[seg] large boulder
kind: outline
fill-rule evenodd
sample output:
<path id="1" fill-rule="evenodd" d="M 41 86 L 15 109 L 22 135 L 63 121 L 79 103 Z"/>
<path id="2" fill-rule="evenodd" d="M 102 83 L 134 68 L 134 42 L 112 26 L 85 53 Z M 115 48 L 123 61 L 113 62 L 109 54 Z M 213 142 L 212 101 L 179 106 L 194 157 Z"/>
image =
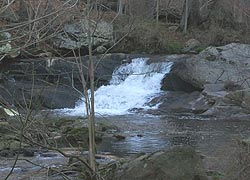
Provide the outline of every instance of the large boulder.
<path id="1" fill-rule="evenodd" d="M 233 43 L 228 45 L 220 47 L 209 47 L 196 56 L 192 56 L 181 62 L 176 63 L 173 67 L 171 71 L 166 77 L 166 90 L 168 90 L 168 83 L 170 88 L 172 87 L 171 83 L 174 79 L 178 79 L 183 81 L 188 84 L 197 89 L 204 89 L 204 84 L 214 84 L 221 83 L 225 84 L 229 82 L 229 81 L 244 88 L 248 88 L 250 81 L 247 77 L 250 77 L 250 45 Z"/>
<path id="2" fill-rule="evenodd" d="M 220 47 L 209 47 L 197 55 L 186 56 L 186 58 L 175 62 L 170 73 L 165 76 L 162 82 L 162 89 L 168 91 L 173 91 L 167 94 L 159 107 L 161 112 L 181 112 L 196 113 L 204 115 L 212 115 L 218 117 L 246 117 L 250 111 L 250 106 L 249 102 L 250 98 L 249 88 L 250 66 L 250 45 L 233 43 Z M 177 94 L 178 97 L 173 98 L 170 94 Z"/>
<path id="3" fill-rule="evenodd" d="M 208 102 L 213 102 L 212 106 L 203 113 L 203 115 L 212 115 L 217 117 L 238 118 L 242 119 L 244 116 L 245 118 L 248 113 L 249 115 L 249 105 L 247 108 L 247 103 L 245 103 L 245 99 L 249 98 L 247 91 L 248 90 L 242 90 L 237 86 L 233 86 L 229 88 L 229 85 L 219 84 L 205 84 L 204 89 L 201 93 Z"/>
<path id="4" fill-rule="evenodd" d="M 50 59 L 46 58 L 21 60 L 17 62 L 7 65 L 1 69 L 0 93 L 4 99 L 0 102 L 5 101 L 5 103 L 26 107 L 32 101 L 31 108 L 49 108 L 54 109 L 70 107 L 74 107 L 76 102 L 81 98 L 82 84 L 80 78 L 80 74 L 78 66 L 76 62 L 81 62 L 82 66 L 82 72 L 88 81 L 88 71 L 89 57 L 87 56 L 77 58 L 56 58 Z M 96 66 L 95 74 L 96 82 L 96 87 L 108 83 L 112 76 L 113 70 L 124 62 L 130 61 L 130 57 L 125 54 L 108 54 L 104 56 L 93 56 L 93 59 Z"/>
<path id="5" fill-rule="evenodd" d="M 199 92 L 198 91 L 190 93 L 183 92 L 177 91 L 179 92 L 171 92 L 165 93 L 165 94 L 155 98 L 150 102 L 150 105 L 156 106 L 155 105 L 159 104 L 158 109 L 150 110 L 147 112 L 154 114 L 160 114 L 181 113 L 189 113 L 200 114 L 207 111 L 214 103 L 215 102 L 210 99 L 209 99 L 204 96 Z"/>
<path id="6" fill-rule="evenodd" d="M 121 169 L 117 172 L 113 178 L 113 180 L 164 180 L 162 179 L 171 180 L 207 180 L 206 174 L 204 169 L 202 163 L 200 155 L 195 152 L 192 148 L 188 147 L 176 147 L 172 149 L 167 151 L 162 151 L 158 152 L 148 155 L 141 156 L 123 165 Z"/>

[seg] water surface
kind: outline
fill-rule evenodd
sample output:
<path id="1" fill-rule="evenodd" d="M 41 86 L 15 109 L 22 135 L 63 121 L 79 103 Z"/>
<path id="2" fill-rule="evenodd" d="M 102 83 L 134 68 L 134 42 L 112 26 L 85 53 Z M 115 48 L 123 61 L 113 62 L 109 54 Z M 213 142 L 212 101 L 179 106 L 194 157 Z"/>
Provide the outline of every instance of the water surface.
<path id="1" fill-rule="evenodd" d="M 250 121 L 234 119 L 224 119 L 208 118 L 181 116 L 167 116 L 163 117 L 139 115 L 126 115 L 122 116 L 115 116 L 104 119 L 100 118 L 96 121 L 106 121 L 119 127 L 122 131 L 117 133 L 126 136 L 125 140 L 119 140 L 113 137 L 106 137 L 103 142 L 99 147 L 99 151 L 110 152 L 110 153 L 123 156 L 124 155 L 139 153 L 148 153 L 169 148 L 176 145 L 188 145 L 193 146 L 197 150 L 208 155 L 214 153 L 222 147 L 232 147 L 236 144 L 237 140 L 244 139 L 250 137 Z"/>

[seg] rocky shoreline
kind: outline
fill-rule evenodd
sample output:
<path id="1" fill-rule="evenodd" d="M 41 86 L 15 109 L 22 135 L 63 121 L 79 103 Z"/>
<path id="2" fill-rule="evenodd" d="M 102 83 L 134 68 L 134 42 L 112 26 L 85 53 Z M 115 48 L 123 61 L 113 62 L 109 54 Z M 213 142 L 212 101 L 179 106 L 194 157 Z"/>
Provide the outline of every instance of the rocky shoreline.
<path id="1" fill-rule="evenodd" d="M 1 93 L 1 101 L 7 106 L 11 104 L 15 106 L 24 107 L 26 103 L 33 100 L 29 115 L 24 113 L 27 108 L 20 109 L 19 116 L 8 116 L 5 111 L 1 111 L 0 131 L 1 135 L 0 154 L 1 161 L 8 161 L 13 163 L 13 158 L 17 156 L 33 161 L 38 156 L 56 158 L 61 157 L 58 166 L 69 166 L 72 162 L 78 164 L 72 168 L 75 173 L 68 176 L 75 178 L 83 172 L 86 178 L 89 174 L 89 169 L 82 169 L 83 164 L 66 156 L 57 155 L 55 148 L 64 149 L 61 153 L 69 152 L 80 155 L 84 151 L 83 147 L 88 148 L 88 137 L 87 120 L 82 117 L 66 117 L 52 116 L 44 114 L 38 115 L 40 109 L 48 109 L 72 107 L 81 95 L 76 93 L 81 87 L 76 66 L 71 58 L 53 60 L 47 59 L 22 60 L 5 66 L 2 70 L 0 85 Z M 97 87 L 108 83 L 115 68 L 124 63 L 128 63 L 135 57 L 149 57 L 148 63 L 170 61 L 174 63 L 171 70 L 162 81 L 162 93 L 148 104 L 152 106 L 160 103 L 159 108 L 141 112 L 155 115 L 208 117 L 208 119 L 230 119 L 249 120 L 249 95 L 248 78 L 250 71 L 248 67 L 250 63 L 250 45 L 232 43 L 222 47 L 210 47 L 198 54 L 157 56 L 118 54 L 109 54 L 104 57 L 103 61 L 99 61 L 100 56 L 94 57 L 95 61 L 99 65 L 96 71 Z M 216 166 L 217 161 L 211 160 L 210 156 L 205 156 L 186 145 L 184 146 L 174 146 L 169 149 L 148 154 L 132 156 L 127 158 L 118 158 L 109 163 L 103 165 L 101 174 L 111 180 L 119 180 L 128 179 L 132 180 L 151 179 L 160 179 L 167 177 L 172 180 L 208 180 L 228 178 L 228 174 L 224 174 L 216 169 L 207 168 Z M 119 128 L 111 124 L 104 124 L 97 122 L 96 143 L 101 142 L 104 136 L 109 136 L 123 142 L 127 137 L 119 133 Z M 239 161 L 241 156 L 246 156 L 248 142 L 240 139 L 233 162 Z M 87 65 L 88 56 L 80 58 Z M 97 157 L 101 159 L 110 156 L 105 154 Z M 5 174 L 9 171 L 0 168 L 1 173 Z M 249 160 L 245 158 L 243 169 Z M 137 137 L 143 137 L 143 134 L 138 134 Z M 238 171 L 240 167 L 233 168 Z M 134 111 L 140 113 L 139 109 Z"/>
<path id="2" fill-rule="evenodd" d="M 249 68 L 250 46 L 245 44 L 237 44 L 233 43 L 220 47 L 209 47 L 196 55 L 171 55 L 163 56 L 131 55 L 119 53 L 117 54 L 109 54 L 103 57 L 98 55 L 94 57 L 95 63 L 99 63 L 95 72 L 96 82 L 96 87 L 108 84 L 114 70 L 123 63 L 131 62 L 132 59 L 138 57 L 149 57 L 148 63 L 157 62 L 172 61 L 174 64 L 170 73 L 168 73 L 162 81 L 162 90 L 166 92 L 151 101 L 150 105 L 161 103 L 158 112 L 148 112 L 153 114 L 176 113 L 189 113 L 212 116 L 243 117 L 249 114 L 249 82 L 250 73 Z M 79 79 L 79 72 L 75 63 L 74 58 L 58 58 L 52 59 L 42 58 L 44 59 L 24 60 L 10 64 L 1 70 L 1 81 L 0 83 L 1 99 L 4 103 L 9 104 L 23 106 L 32 99 L 31 107 L 34 109 L 44 109 L 71 108 L 75 106 L 75 102 L 81 97 L 81 83 Z M 88 56 L 80 58 L 85 69 L 88 63 Z M 104 59 L 99 62 L 100 58 Z M 83 73 L 87 73 L 84 69 Z"/>

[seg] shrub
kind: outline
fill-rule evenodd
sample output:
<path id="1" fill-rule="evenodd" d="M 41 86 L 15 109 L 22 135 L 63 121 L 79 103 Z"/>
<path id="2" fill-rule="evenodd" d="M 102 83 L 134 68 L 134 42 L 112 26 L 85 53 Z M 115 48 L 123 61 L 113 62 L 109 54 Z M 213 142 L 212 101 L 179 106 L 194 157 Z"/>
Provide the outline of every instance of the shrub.
<path id="1" fill-rule="evenodd" d="M 180 54 L 182 49 L 182 44 L 176 41 L 170 41 L 168 42 L 168 46 L 167 50 L 168 48 L 168 53 L 171 54 Z"/>

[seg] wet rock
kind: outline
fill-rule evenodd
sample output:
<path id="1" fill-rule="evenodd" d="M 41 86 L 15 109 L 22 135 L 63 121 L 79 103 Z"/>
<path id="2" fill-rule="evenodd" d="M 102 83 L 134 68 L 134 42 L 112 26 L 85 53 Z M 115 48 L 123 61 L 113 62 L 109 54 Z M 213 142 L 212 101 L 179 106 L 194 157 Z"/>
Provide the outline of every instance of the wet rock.
<path id="1" fill-rule="evenodd" d="M 233 117 L 237 117 L 246 116 L 249 112 L 249 105 L 248 101 L 249 97 L 249 90 L 247 89 L 240 90 L 241 87 L 232 85 L 229 91 L 228 87 L 224 84 L 208 84 L 204 86 L 204 91 L 203 89 L 202 93 L 207 100 L 212 106 L 207 111 L 202 114 L 206 115 L 221 116 Z"/>
<path id="2" fill-rule="evenodd" d="M 56 141 L 56 145 L 60 147 L 80 147 L 78 146 L 86 147 L 88 146 L 88 142 L 89 134 L 87 125 L 87 121 L 86 121 L 82 119 L 70 119 L 64 118 L 66 119 L 61 119 L 56 121 L 52 127 L 54 128 L 53 137 L 49 140 L 53 143 L 55 141 Z M 97 125 L 95 136 L 95 139 L 96 143 L 100 143 L 102 140 L 103 133 L 98 130 L 102 129 Z M 108 127 L 105 128 L 108 129 Z"/>
<path id="3" fill-rule="evenodd" d="M 46 58 L 39 58 L 41 59 L 27 60 L 22 60 L 8 65 L 1 69 L 0 94 L 2 95 L 7 103 L 15 105 L 21 105 L 25 106 L 25 103 L 29 103 L 32 99 L 31 108 L 36 109 L 48 109 L 73 108 L 81 96 L 82 86 L 81 81 L 79 78 L 79 70 L 75 63 L 75 58 L 54 58 L 50 59 Z M 108 54 L 103 57 L 101 56 L 93 56 L 94 61 L 97 65 L 95 73 L 97 87 L 108 83 L 112 76 L 114 69 L 123 63 L 123 60 L 130 59 L 128 55 L 120 53 L 115 54 Z M 88 70 L 87 70 L 89 58 L 87 55 L 78 59 L 82 61 L 83 65 L 83 75 L 87 78 L 88 74 Z M 32 76 L 35 72 L 36 76 Z"/>
<path id="4" fill-rule="evenodd" d="M 126 136 L 119 134 L 114 134 L 113 137 L 114 137 L 118 140 L 125 140 L 126 138 Z"/>
<path id="5" fill-rule="evenodd" d="M 170 73 L 165 76 L 162 81 L 162 88 L 160 89 L 167 91 L 179 91 L 188 92 L 201 91 L 201 89 L 194 86 L 190 83 L 182 79 L 174 74 Z"/>
<path id="6" fill-rule="evenodd" d="M 248 89 L 244 89 L 242 90 L 238 90 L 229 92 L 225 97 L 228 102 L 234 104 L 238 105 L 249 110 L 250 110 L 250 90 Z"/>
<path id="7" fill-rule="evenodd" d="M 28 148 L 24 148 L 23 150 L 22 148 L 22 153 L 24 157 L 33 157 L 35 155 L 36 149 Z"/>
<path id="8" fill-rule="evenodd" d="M 215 104 L 215 100 L 207 98 L 201 95 L 201 97 L 192 102 L 191 101 L 192 112 L 195 114 L 201 114 L 205 112 L 209 109 Z"/>
<path id="9" fill-rule="evenodd" d="M 88 128 L 84 127 L 74 128 L 73 126 L 72 128 L 68 127 L 62 132 L 63 136 L 62 138 L 63 138 L 71 144 L 71 145 L 76 146 L 79 144 L 87 144 L 88 140 Z"/>
<path id="10" fill-rule="evenodd" d="M 118 131 L 118 127 L 114 125 L 109 122 L 101 121 L 103 122 L 98 122 L 96 125 L 96 131 L 103 132 L 114 132 Z"/>
<path id="11" fill-rule="evenodd" d="M 175 113 L 193 113 L 198 114 L 202 113 L 206 111 L 210 108 L 213 103 L 208 101 L 200 92 L 196 91 L 196 92 L 189 93 L 181 92 L 169 92 L 154 99 L 150 102 L 153 105 L 155 105 L 161 102 L 161 103 L 158 108 L 157 112 L 152 112 L 154 115 L 154 113 L 158 114 Z"/>
<path id="12" fill-rule="evenodd" d="M 203 89 L 202 94 L 207 95 L 205 96 L 217 97 L 217 98 L 221 97 L 225 97 L 226 94 L 228 94 L 223 83 L 219 84 L 219 83 L 215 84 L 208 84 L 204 85 L 204 91 Z"/>
<path id="13" fill-rule="evenodd" d="M 9 157 L 14 157 L 16 154 L 14 150 L 8 149 L 4 149 L 0 150 L 0 156 L 2 157 L 11 158 Z"/>
<path id="14" fill-rule="evenodd" d="M 6 135 L 1 135 L 0 140 L 0 150 L 3 149 L 8 149 L 15 150 L 20 148 L 20 141 L 17 139 L 19 138 L 14 135 L 8 134 Z"/>
<path id="15" fill-rule="evenodd" d="M 58 155 L 58 154 L 51 152 L 47 152 L 49 153 L 42 153 L 41 152 L 40 157 L 46 157 L 44 158 L 49 157 L 57 157 Z"/>
<path id="16" fill-rule="evenodd" d="M 186 97 L 184 93 L 175 98 L 167 97 L 170 100 L 163 100 L 164 104 L 160 105 L 160 110 L 172 109 L 176 112 L 189 112 L 206 115 L 220 116 L 235 117 L 239 116 L 240 117 L 249 114 L 250 107 L 249 84 L 247 77 L 250 77 L 250 63 L 249 59 L 250 55 L 250 46 L 245 44 L 239 44 L 233 43 L 225 46 L 217 47 L 210 47 L 201 52 L 199 55 L 193 55 L 181 60 L 175 62 L 169 74 L 165 76 L 162 82 L 162 89 L 168 91 L 181 91 L 190 93 L 190 97 Z M 195 97 L 191 93 L 198 90 L 201 93 Z"/>
<path id="17" fill-rule="evenodd" d="M 11 150 L 18 149 L 19 149 L 20 145 L 19 137 L 16 131 L 16 134 L 15 131 L 16 130 L 12 129 L 15 126 L 13 122 L 11 124 L 7 121 L 1 122 L 0 120 L 0 150 L 11 149 Z"/>
<path id="18" fill-rule="evenodd" d="M 158 180 L 166 179 L 171 180 L 207 180 L 207 178 L 202 162 L 201 158 L 192 148 L 188 147 L 175 147 L 170 150 L 157 152 L 149 155 L 145 155 L 135 159 L 125 164 L 118 170 L 116 172 L 113 177 L 113 180 L 153 180 L 151 179 Z"/>

